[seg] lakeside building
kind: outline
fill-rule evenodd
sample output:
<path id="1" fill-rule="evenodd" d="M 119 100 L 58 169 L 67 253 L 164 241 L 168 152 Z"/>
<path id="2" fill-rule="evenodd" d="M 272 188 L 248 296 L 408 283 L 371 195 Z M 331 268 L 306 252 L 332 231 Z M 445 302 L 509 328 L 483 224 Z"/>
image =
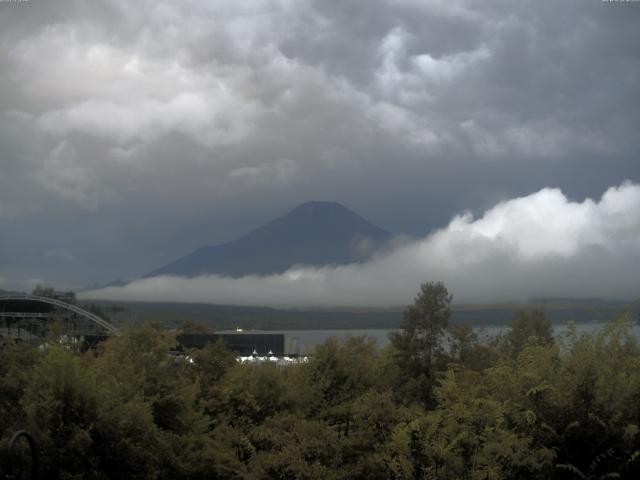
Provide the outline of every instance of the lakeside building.
<path id="1" fill-rule="evenodd" d="M 309 357 L 300 355 L 298 338 L 279 333 L 245 333 L 241 331 L 206 334 L 202 333 L 192 334 L 180 334 L 176 336 L 178 347 L 181 351 L 194 348 L 198 349 L 222 340 L 230 350 L 236 354 L 236 360 L 240 363 L 246 363 L 258 365 L 271 364 L 282 367 L 298 363 L 306 363 Z M 189 362 L 194 363 L 190 357 L 185 357 Z"/>
<path id="2" fill-rule="evenodd" d="M 203 348 L 207 345 L 222 340 L 228 348 L 240 357 L 298 357 L 300 354 L 300 350 L 298 337 L 292 337 L 283 333 L 241 332 L 229 332 L 181 334 L 176 336 L 177 343 L 184 349 L 197 348 Z"/>

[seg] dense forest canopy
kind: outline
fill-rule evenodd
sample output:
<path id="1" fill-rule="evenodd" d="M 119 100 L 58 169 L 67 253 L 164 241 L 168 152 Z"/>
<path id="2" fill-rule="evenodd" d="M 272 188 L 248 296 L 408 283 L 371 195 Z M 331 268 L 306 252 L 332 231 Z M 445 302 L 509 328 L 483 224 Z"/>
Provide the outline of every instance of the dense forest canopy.
<path id="1" fill-rule="evenodd" d="M 578 336 L 574 329 L 556 339 L 543 311 L 521 311 L 505 334 L 484 342 L 468 325 L 447 326 L 451 297 L 442 283 L 423 284 L 414 304 L 406 309 L 402 329 L 385 349 L 379 349 L 371 338 L 355 337 L 342 342 L 332 339 L 317 347 L 308 363 L 281 368 L 239 364 L 222 343 L 191 352 L 193 365 L 170 355 L 176 336 L 150 324 L 128 328 L 94 350 L 82 351 L 77 344 L 51 340 L 40 349 L 5 339 L 0 346 L 0 467 L 7 469 L 9 435 L 22 428 L 32 433 L 39 448 L 41 478 L 78 479 L 140 478 L 231 479 L 563 479 L 640 478 L 640 346 L 631 332 L 632 318 L 623 316 L 596 333 Z M 29 467 L 23 458 L 13 470 Z M 451 347 L 441 349 L 445 335 Z"/>

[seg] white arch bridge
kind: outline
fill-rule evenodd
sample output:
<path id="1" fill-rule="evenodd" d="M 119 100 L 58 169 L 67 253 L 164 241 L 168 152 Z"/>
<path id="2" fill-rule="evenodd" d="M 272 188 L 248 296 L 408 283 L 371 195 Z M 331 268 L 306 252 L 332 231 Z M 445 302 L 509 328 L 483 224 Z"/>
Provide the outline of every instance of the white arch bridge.
<path id="1" fill-rule="evenodd" d="M 109 336 L 118 334 L 118 329 L 99 316 L 76 305 L 54 298 L 25 294 L 0 295 L 0 331 L 10 336 L 27 337 L 31 338 L 44 337 L 53 323 L 58 323 L 62 325 L 63 333 L 73 336 Z"/>

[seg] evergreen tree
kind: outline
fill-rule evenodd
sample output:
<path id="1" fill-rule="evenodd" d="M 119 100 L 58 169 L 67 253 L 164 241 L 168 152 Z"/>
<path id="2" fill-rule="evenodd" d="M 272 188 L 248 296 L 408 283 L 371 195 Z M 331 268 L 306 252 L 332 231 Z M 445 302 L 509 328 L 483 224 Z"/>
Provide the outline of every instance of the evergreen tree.
<path id="1" fill-rule="evenodd" d="M 429 282 L 421 285 L 420 290 L 413 303 L 406 308 L 400 330 L 390 335 L 395 363 L 398 369 L 396 378 L 399 382 L 398 387 L 401 398 L 417 401 L 428 408 L 432 408 L 436 405 L 433 392 L 435 359 L 442 353 L 442 338 L 450 316 L 452 296 L 442 282 Z"/>
<path id="2" fill-rule="evenodd" d="M 506 342 L 505 346 L 514 358 L 521 352 L 528 343 L 540 345 L 549 345 L 553 344 L 553 327 L 550 321 L 546 317 L 544 310 L 540 309 L 536 309 L 529 311 L 523 309 L 517 312 L 516 316 L 505 338 Z"/>

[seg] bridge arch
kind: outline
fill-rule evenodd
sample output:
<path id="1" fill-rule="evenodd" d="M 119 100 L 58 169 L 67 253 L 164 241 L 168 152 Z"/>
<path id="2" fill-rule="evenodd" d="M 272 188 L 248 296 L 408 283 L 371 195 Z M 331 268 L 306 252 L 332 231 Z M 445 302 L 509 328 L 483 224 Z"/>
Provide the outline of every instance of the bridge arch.
<path id="1" fill-rule="evenodd" d="M 28 294 L 9 294 L 5 295 L 0 295 L 0 307 L 3 302 L 20 301 L 36 302 L 45 305 L 52 306 L 74 313 L 104 329 L 108 335 L 116 335 L 119 333 L 118 329 L 102 318 L 78 306 L 64 302 L 54 298 L 40 296 Z M 25 315 L 36 317 L 40 314 L 32 312 L 31 314 L 15 312 L 4 312 L 0 311 L 0 315 L 8 316 L 14 313 L 16 316 Z"/>

